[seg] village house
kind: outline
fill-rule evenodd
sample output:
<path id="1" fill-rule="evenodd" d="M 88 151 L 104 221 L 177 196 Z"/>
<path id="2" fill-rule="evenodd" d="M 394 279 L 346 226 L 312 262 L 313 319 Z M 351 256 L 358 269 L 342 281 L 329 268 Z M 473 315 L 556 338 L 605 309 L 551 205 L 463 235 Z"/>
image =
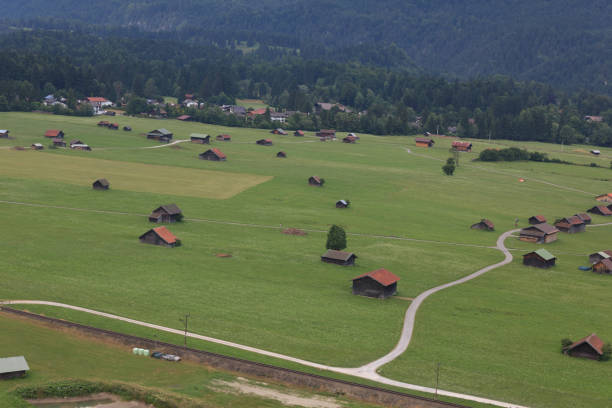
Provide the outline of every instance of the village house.
<path id="1" fill-rule="evenodd" d="M 612 258 L 612 250 L 603 250 L 605 251 L 600 251 L 589 255 L 589 261 L 592 265 L 593 264 L 597 263 L 604 259 L 608 259 Z"/>
<path id="2" fill-rule="evenodd" d="M 147 139 L 160 140 L 158 141 L 168 142 L 173 138 L 173 134 L 165 128 L 160 128 L 162 129 L 158 129 L 151 131 L 147 134 L 146 133 Z"/>
<path id="3" fill-rule="evenodd" d="M 356 143 L 356 139 L 357 140 L 354 136 L 347 136 L 342 139 L 343 144 L 344 143 L 348 143 L 352 144 Z"/>
<path id="4" fill-rule="evenodd" d="M 98 179 L 93 182 L 92 187 L 95 190 L 108 190 L 110 186 L 110 184 L 108 180 L 104 178 L 100 178 L 102 179 Z"/>
<path id="5" fill-rule="evenodd" d="M 101 114 L 104 110 L 104 108 L 112 106 L 112 102 L 107 100 L 106 98 L 100 97 L 87 97 L 86 100 L 92 107 L 93 108 L 94 114 Z"/>
<path id="6" fill-rule="evenodd" d="M 322 138 L 320 139 L 329 140 L 334 139 L 336 136 L 336 131 L 333 129 L 321 129 L 320 131 L 316 133 L 316 136 Z"/>
<path id="7" fill-rule="evenodd" d="M 257 140 L 256 143 L 257 145 L 270 146 L 273 144 L 272 140 L 270 139 L 259 139 L 261 140 Z"/>
<path id="8" fill-rule="evenodd" d="M 586 211 L 587 212 L 604 216 L 608 216 L 612 215 L 612 211 L 607 207 L 602 205 L 603 206 L 595 206 Z"/>
<path id="9" fill-rule="evenodd" d="M 321 261 L 328 263 L 333 263 L 344 266 L 354 265 L 355 261 L 357 257 L 356 255 L 352 253 L 328 249 L 325 254 L 321 256 Z"/>
<path id="10" fill-rule="evenodd" d="M 170 247 L 174 247 L 179 244 L 179 240 L 165 227 L 161 226 L 149 230 L 139 237 L 140 242 L 145 243 L 162 246 Z"/>
<path id="11" fill-rule="evenodd" d="M 564 353 L 573 357 L 577 357 L 590 359 L 595 360 L 599 360 L 603 354 L 603 348 L 604 344 L 602 340 L 594 333 L 568 346 L 564 349 Z"/>
<path id="12" fill-rule="evenodd" d="M 352 293 L 356 295 L 378 298 L 383 299 L 393 296 L 397 291 L 397 283 L 400 279 L 396 275 L 385 269 L 379 269 L 377 270 L 363 274 L 352 279 Z"/>
<path id="13" fill-rule="evenodd" d="M 66 147 L 66 143 L 63 139 L 59 138 L 53 138 L 52 140 L 53 146 L 58 147 Z"/>
<path id="14" fill-rule="evenodd" d="M 181 115 L 177 117 L 177 120 L 184 121 L 189 121 L 193 118 L 189 115 Z"/>
<path id="15" fill-rule="evenodd" d="M 601 116 L 587 115 L 583 118 L 588 122 L 594 122 L 598 123 L 603 122 L 603 117 Z"/>
<path id="16" fill-rule="evenodd" d="M 592 268 L 593 272 L 595 272 L 601 274 L 612 274 L 612 259 L 610 258 L 605 258 L 593 264 Z"/>
<path id="17" fill-rule="evenodd" d="M 490 231 L 494 231 L 494 225 L 490 220 L 486 219 L 483 219 L 479 222 L 474 224 L 469 228 L 474 229 L 476 229 Z"/>
<path id="18" fill-rule="evenodd" d="M 539 249 L 537 250 L 523 255 L 523 264 L 525 265 L 537 267 L 542 268 L 548 268 L 554 266 L 557 258 L 545 249 Z"/>
<path id="19" fill-rule="evenodd" d="M 532 225 L 543 223 L 547 223 L 545 222 L 547 221 L 545 217 L 541 215 L 534 215 L 528 219 L 529 224 Z"/>
<path id="20" fill-rule="evenodd" d="M 435 143 L 435 141 L 429 138 L 420 137 L 416 137 L 415 140 L 416 146 L 419 147 L 432 147 Z"/>
<path id="21" fill-rule="evenodd" d="M 25 377 L 27 373 L 30 369 L 25 358 L 21 356 L 12 357 L 0 358 L 0 380 L 5 380 Z"/>
<path id="22" fill-rule="evenodd" d="M 590 216 L 588 214 L 584 213 L 577 213 L 579 214 L 575 214 L 575 216 L 581 219 L 584 223 L 585 224 L 591 224 L 592 220 Z"/>
<path id="23" fill-rule="evenodd" d="M 285 123 L 286 122 L 288 117 L 287 113 L 281 112 L 270 112 L 270 120 L 273 122 Z"/>
<path id="24" fill-rule="evenodd" d="M 522 241 L 536 243 L 549 243 L 553 242 L 557 240 L 558 229 L 546 223 L 540 223 L 521 229 L 520 232 L 519 239 Z"/>
<path id="25" fill-rule="evenodd" d="M 231 136 L 226 134 L 221 134 L 216 137 L 217 142 L 218 141 L 227 141 L 225 142 L 231 141 Z"/>
<path id="26" fill-rule="evenodd" d="M 603 194 L 596 197 L 594 198 L 598 201 L 612 203 L 612 193 L 606 193 L 608 194 Z"/>
<path id="27" fill-rule="evenodd" d="M 468 142 L 458 141 L 453 141 L 452 144 L 452 150 L 457 151 L 471 152 L 472 147 L 472 143 Z"/>
<path id="28" fill-rule="evenodd" d="M 34 150 L 43 150 L 44 148 L 44 146 L 40 143 L 34 143 L 31 145 L 31 149 Z"/>
<path id="29" fill-rule="evenodd" d="M 9 136 L 9 130 L 4 129 L 0 129 L 0 138 L 8 138 Z"/>
<path id="30" fill-rule="evenodd" d="M 300 130 L 297 130 L 294 132 L 294 136 L 298 136 L 303 137 L 305 135 L 304 131 Z"/>
<path id="31" fill-rule="evenodd" d="M 348 208 L 350 205 L 350 201 L 344 200 L 338 200 L 335 205 L 336 208 Z"/>
<path id="32" fill-rule="evenodd" d="M 288 133 L 284 130 L 282 128 L 278 128 L 271 131 L 270 132 L 270 133 L 278 135 L 287 135 Z"/>
<path id="33" fill-rule="evenodd" d="M 308 180 L 309 185 L 314 186 L 322 187 L 324 183 L 324 180 L 317 176 L 311 176 Z"/>
<path id="34" fill-rule="evenodd" d="M 190 138 L 191 143 L 204 144 L 210 144 L 210 136 L 206 134 L 191 133 Z"/>
<path id="35" fill-rule="evenodd" d="M 579 217 L 575 216 L 567 217 L 559 220 L 554 224 L 557 229 L 562 232 L 571 233 L 576 233 L 585 231 L 586 225 Z"/>
<path id="36" fill-rule="evenodd" d="M 65 136 L 63 131 L 59 130 L 46 130 L 44 136 L 48 138 L 62 138 Z"/>
<path id="37" fill-rule="evenodd" d="M 225 154 L 223 154 L 220 150 L 216 148 L 212 148 L 200 154 L 199 153 L 199 158 L 203 160 L 218 161 L 226 161 L 227 158 Z"/>
<path id="38" fill-rule="evenodd" d="M 261 108 L 257 109 L 249 110 L 247 113 L 247 117 L 251 119 L 253 119 L 257 116 L 265 115 L 267 109 L 265 108 Z"/>
<path id="39" fill-rule="evenodd" d="M 282 151 L 279 151 L 276 155 L 277 158 L 286 158 L 287 156 L 286 152 Z"/>
<path id="40" fill-rule="evenodd" d="M 150 222 L 163 223 L 172 223 L 177 222 L 182 220 L 183 216 L 182 212 L 179 207 L 175 204 L 170 204 L 168 205 L 163 205 L 153 210 L 148 219 Z"/>

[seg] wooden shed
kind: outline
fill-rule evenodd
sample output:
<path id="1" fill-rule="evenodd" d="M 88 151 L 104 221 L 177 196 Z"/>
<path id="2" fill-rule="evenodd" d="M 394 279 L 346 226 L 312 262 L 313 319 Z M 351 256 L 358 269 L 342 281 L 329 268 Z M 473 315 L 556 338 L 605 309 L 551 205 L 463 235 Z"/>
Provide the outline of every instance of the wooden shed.
<path id="1" fill-rule="evenodd" d="M 338 200 L 335 205 L 336 208 L 348 208 L 350 205 L 350 201 L 346 200 Z"/>
<path id="2" fill-rule="evenodd" d="M 271 146 L 273 143 L 271 139 L 260 139 L 256 141 L 257 146 L 258 145 Z"/>
<path id="3" fill-rule="evenodd" d="M 596 263 L 592 265 L 593 272 L 595 272 L 601 274 L 612 274 L 612 259 L 610 258 L 605 258 Z"/>
<path id="4" fill-rule="evenodd" d="M 165 128 L 160 128 L 162 129 L 156 129 L 147 133 L 147 135 L 146 133 L 147 139 L 160 140 L 158 141 L 168 142 L 173 138 L 173 134 Z"/>
<path id="5" fill-rule="evenodd" d="M 324 183 L 324 180 L 317 176 L 311 176 L 308 180 L 309 185 L 314 186 L 322 187 Z"/>
<path id="6" fill-rule="evenodd" d="M 546 223 L 540 223 L 532 226 L 521 229 L 519 237 L 521 241 L 536 243 L 549 243 L 553 242 L 557 240 L 558 229 Z"/>
<path id="7" fill-rule="evenodd" d="M 153 210 L 149 217 L 149 222 L 164 223 L 172 223 L 176 222 L 181 221 L 183 216 L 182 212 L 179 207 L 175 204 L 170 204 L 168 205 L 163 205 Z"/>
<path id="8" fill-rule="evenodd" d="M 494 225 L 490 220 L 486 219 L 483 219 L 479 222 L 474 224 L 469 228 L 474 229 L 476 229 L 490 231 L 494 231 Z"/>
<path id="9" fill-rule="evenodd" d="M 40 143 L 34 143 L 31 145 L 31 149 L 34 150 L 43 150 L 44 148 L 44 146 Z"/>
<path id="10" fill-rule="evenodd" d="M 66 142 L 61 138 L 53 138 L 52 141 L 53 146 L 60 147 L 66 147 Z"/>
<path id="11" fill-rule="evenodd" d="M 61 130 L 47 130 L 44 135 L 45 137 L 52 138 L 63 138 L 65 135 L 63 131 Z"/>
<path id="12" fill-rule="evenodd" d="M 435 143 L 435 141 L 429 138 L 420 137 L 416 137 L 415 140 L 417 148 L 418 147 L 432 147 Z"/>
<path id="13" fill-rule="evenodd" d="M 200 154 L 199 155 L 198 157 L 203 160 L 218 161 L 226 161 L 227 158 L 226 155 L 216 148 L 212 148 Z"/>
<path id="14" fill-rule="evenodd" d="M 585 231 L 586 225 L 579 217 L 575 216 L 567 217 L 558 220 L 555 224 L 555 226 L 559 231 L 567 233 L 577 233 Z"/>
<path id="15" fill-rule="evenodd" d="M 537 267 L 542 268 L 548 268 L 554 266 L 557 258 L 545 249 L 539 249 L 537 250 L 523 255 L 523 264 L 525 265 Z"/>
<path id="16" fill-rule="evenodd" d="M 166 227 L 162 226 L 151 229 L 139 237 L 140 242 L 145 243 L 169 247 L 176 247 L 179 241 Z"/>
<path id="17" fill-rule="evenodd" d="M 321 261 L 329 263 L 333 263 L 345 266 L 354 265 L 355 261 L 357 257 L 355 254 L 336 250 L 328 249 L 325 254 L 321 256 Z"/>
<path id="18" fill-rule="evenodd" d="M 574 215 L 576 216 L 582 220 L 585 224 L 591 224 L 592 220 L 590 216 L 588 214 L 584 213 L 579 213 Z"/>
<path id="19" fill-rule="evenodd" d="M 602 205 L 598 206 L 595 206 L 586 211 L 595 214 L 604 216 L 608 216 L 612 215 L 612 211 L 606 206 Z"/>
<path id="20" fill-rule="evenodd" d="M 321 129 L 320 131 L 316 133 L 316 136 L 321 138 L 325 140 L 330 139 L 334 139 L 336 136 L 336 131 L 333 129 Z"/>
<path id="21" fill-rule="evenodd" d="M 108 129 L 114 130 L 118 130 L 119 128 L 119 124 L 117 123 L 111 123 L 108 125 Z"/>
<path id="22" fill-rule="evenodd" d="M 124 126 L 123 129 L 125 131 L 132 131 L 132 128 L 129 126 Z"/>
<path id="23" fill-rule="evenodd" d="M 594 198 L 598 201 L 610 203 L 612 203 L 612 193 L 606 193 L 608 194 L 603 194 L 596 197 Z"/>
<path id="24" fill-rule="evenodd" d="M 600 251 L 589 255 L 589 261 L 592 265 L 604 259 L 608 259 L 612 258 L 612 250 L 603 250 L 605 251 Z"/>
<path id="25" fill-rule="evenodd" d="M 217 142 L 218 141 L 231 141 L 231 136 L 227 134 L 221 134 L 216 137 Z"/>
<path id="26" fill-rule="evenodd" d="M 210 144 L 210 136 L 206 134 L 191 133 L 190 138 L 191 143 L 204 144 Z"/>
<path id="27" fill-rule="evenodd" d="M 471 152 L 472 147 L 472 143 L 468 142 L 460 141 L 453 141 L 452 144 L 452 150 L 456 151 L 460 151 Z"/>
<path id="28" fill-rule="evenodd" d="M 99 121 L 97 124 L 97 126 L 103 127 L 107 127 L 111 124 L 107 121 Z"/>
<path id="29" fill-rule="evenodd" d="M 356 143 L 356 139 L 357 140 L 354 136 L 347 136 L 341 140 L 343 141 L 341 142 L 346 143 L 352 144 Z"/>
<path id="30" fill-rule="evenodd" d="M 71 143 L 70 148 L 74 150 L 91 151 L 92 149 L 89 145 L 80 143 L 82 144 L 72 144 Z"/>
<path id="31" fill-rule="evenodd" d="M 189 121 L 193 118 L 189 115 L 181 115 L 177 117 L 177 120 L 184 121 Z"/>
<path id="32" fill-rule="evenodd" d="M 306 134 L 301 130 L 297 130 L 294 132 L 294 136 L 303 136 Z"/>
<path id="33" fill-rule="evenodd" d="M 278 135 L 287 135 L 288 133 L 284 130 L 281 128 L 277 128 L 273 130 L 270 133 Z"/>
<path id="34" fill-rule="evenodd" d="M 384 299 L 393 296 L 397 291 L 397 283 L 400 279 L 396 275 L 385 269 L 380 269 L 363 274 L 352 279 L 352 294 Z"/>
<path id="35" fill-rule="evenodd" d="M 26 374 L 30 369 L 25 358 L 21 356 L 12 357 L 0 358 L 0 379 L 2 380 L 25 377 Z"/>
<path id="36" fill-rule="evenodd" d="M 0 129 L 0 138 L 8 138 L 9 136 L 9 130 L 4 129 Z"/>
<path id="37" fill-rule="evenodd" d="M 529 224 L 532 225 L 543 223 L 545 223 L 547 222 L 546 218 L 542 215 L 534 215 L 528 219 Z"/>
<path id="38" fill-rule="evenodd" d="M 277 158 L 286 158 L 287 156 L 286 152 L 282 151 L 279 151 L 276 155 Z"/>
<path id="39" fill-rule="evenodd" d="M 74 139 L 70 141 L 70 146 L 75 145 L 82 144 L 84 143 L 80 140 L 78 139 Z"/>
<path id="40" fill-rule="evenodd" d="M 108 180 L 104 178 L 100 178 L 102 179 L 97 179 L 97 180 L 93 182 L 92 187 L 95 190 L 108 190 L 110 186 L 110 184 Z"/>
<path id="41" fill-rule="evenodd" d="M 602 340 L 594 333 L 572 344 L 564 349 L 564 353 L 573 357 L 587 358 L 594 360 L 599 360 L 603 354 L 603 348 L 604 344 Z"/>

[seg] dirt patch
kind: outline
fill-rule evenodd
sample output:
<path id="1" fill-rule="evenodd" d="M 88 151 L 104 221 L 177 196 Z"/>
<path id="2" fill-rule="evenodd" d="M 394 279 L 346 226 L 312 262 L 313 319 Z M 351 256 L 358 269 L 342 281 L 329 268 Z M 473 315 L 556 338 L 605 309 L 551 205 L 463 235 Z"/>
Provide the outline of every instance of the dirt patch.
<path id="1" fill-rule="evenodd" d="M 108 393 L 99 393 L 90 395 L 75 397 L 59 397 L 31 400 L 27 400 L 27 402 L 35 406 L 48 407 L 78 407 L 83 406 L 99 408 L 154 408 L 153 405 L 148 405 L 142 402 L 136 401 L 124 401 L 116 395 Z M 83 405 L 82 403 L 87 403 L 87 405 Z"/>
<path id="2" fill-rule="evenodd" d="M 282 233 L 291 235 L 295 235 L 302 236 L 307 235 L 307 232 L 304 231 L 296 228 L 289 228 L 282 230 Z"/>
<path id="3" fill-rule="evenodd" d="M 217 391 L 254 395 L 259 397 L 278 401 L 285 405 L 292 406 L 296 406 L 310 408 L 341 408 L 343 405 L 333 398 L 318 396 L 302 396 L 297 394 L 279 391 L 269 387 L 268 384 L 261 382 L 251 382 L 244 378 L 238 377 L 236 381 L 230 382 L 231 381 L 216 380 L 212 382 L 213 386 L 211 388 Z"/>
<path id="4" fill-rule="evenodd" d="M 232 256 L 231 254 L 225 253 L 219 253 L 215 255 L 217 256 L 215 257 L 226 258 L 231 258 Z"/>

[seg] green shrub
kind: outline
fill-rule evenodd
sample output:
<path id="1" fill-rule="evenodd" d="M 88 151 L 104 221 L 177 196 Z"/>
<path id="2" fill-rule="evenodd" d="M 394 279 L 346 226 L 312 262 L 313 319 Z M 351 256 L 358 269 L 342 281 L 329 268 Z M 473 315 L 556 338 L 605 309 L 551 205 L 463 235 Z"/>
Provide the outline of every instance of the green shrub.
<path id="1" fill-rule="evenodd" d="M 443 171 L 445 175 L 452 176 L 454 173 L 455 169 L 455 165 L 453 164 L 445 164 L 442 168 Z"/>
<path id="2" fill-rule="evenodd" d="M 345 249 L 347 245 L 346 242 L 346 234 L 343 228 L 336 225 L 332 225 L 328 233 L 326 245 L 326 249 L 340 250 Z"/>
<path id="3" fill-rule="evenodd" d="M 607 343 L 603 346 L 602 350 L 603 354 L 600 357 L 600 361 L 609 361 L 612 355 L 612 345 L 609 343 Z"/>
<path id="4" fill-rule="evenodd" d="M 571 340 L 567 338 L 563 338 L 561 341 L 561 352 L 563 353 L 567 348 L 568 347 L 573 343 Z"/>

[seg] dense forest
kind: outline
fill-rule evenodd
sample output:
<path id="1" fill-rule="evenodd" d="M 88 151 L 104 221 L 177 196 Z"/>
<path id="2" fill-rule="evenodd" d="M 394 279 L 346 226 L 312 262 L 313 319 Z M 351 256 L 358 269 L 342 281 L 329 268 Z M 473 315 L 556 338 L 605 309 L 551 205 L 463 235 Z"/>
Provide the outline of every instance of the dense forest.
<path id="1" fill-rule="evenodd" d="M 409 70 L 383 68 L 355 63 L 345 63 L 263 52 L 255 52 L 245 55 L 241 51 L 207 45 L 187 45 L 173 41 L 92 36 L 82 33 L 50 31 L 19 31 L 0 37 L 0 57 L 4 63 L 0 75 L 0 110 L 39 110 L 41 98 L 48 94 L 66 97 L 71 113 L 87 114 L 77 109 L 77 99 L 89 96 L 103 96 L 132 108 L 145 100 L 171 96 L 182 99 L 187 92 L 208 103 L 205 109 L 187 111 L 168 107 L 170 116 L 187 112 L 203 122 L 242 126 L 273 127 L 264 115 L 253 122 L 222 113 L 217 105 L 234 103 L 236 98 L 261 98 L 280 110 L 299 111 L 303 113 L 290 118 L 288 127 L 308 130 L 329 127 L 341 130 L 382 134 L 407 134 L 426 131 L 444 133 L 454 126 L 459 136 L 466 137 L 545 141 L 563 143 L 581 142 L 612 146 L 612 98 L 588 92 L 566 93 L 537 82 L 518 82 L 502 76 L 466 81 L 451 80 L 415 73 Z M 336 108 L 317 115 L 311 115 L 317 102 L 338 102 L 351 108 L 352 112 L 344 112 Z M 584 120 L 585 115 L 603 116 L 604 122 Z M 147 109 L 146 104 L 135 111 Z"/>
<path id="2" fill-rule="evenodd" d="M 299 53 L 302 57 L 328 59 L 340 62 L 355 60 L 384 67 L 416 65 L 433 74 L 443 73 L 461 78 L 473 78 L 501 74 L 525 81 L 534 80 L 570 90 L 585 89 L 604 94 L 612 94 L 611 74 L 612 70 L 612 3 L 608 0 L 594 0 L 588 3 L 577 0 L 512 0 L 508 1 L 474 0 L 467 1 L 445 0 L 282 0 L 261 0 L 255 3 L 244 0 L 221 1 L 217 0 L 109 0 L 102 2 L 85 2 L 78 0 L 24 0 L 20 1 L 0 0 L 5 30 L 14 25 L 53 29 L 83 27 L 93 30 L 110 25 L 133 36 L 146 34 L 184 42 L 234 47 L 249 51 L 257 47 L 275 47 L 275 52 Z"/>

